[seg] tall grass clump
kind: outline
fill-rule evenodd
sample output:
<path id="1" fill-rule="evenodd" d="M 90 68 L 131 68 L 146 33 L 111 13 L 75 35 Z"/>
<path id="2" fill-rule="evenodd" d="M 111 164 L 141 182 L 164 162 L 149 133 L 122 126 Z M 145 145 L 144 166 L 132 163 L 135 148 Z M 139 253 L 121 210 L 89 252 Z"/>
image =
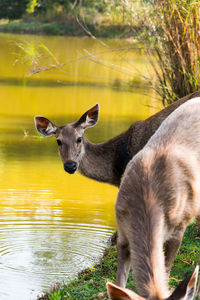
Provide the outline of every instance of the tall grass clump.
<path id="1" fill-rule="evenodd" d="M 137 18 L 143 33 L 135 37 L 145 45 L 155 75 L 153 85 L 156 91 L 161 97 L 163 104 L 168 104 L 188 94 L 198 90 L 200 87 L 200 1 L 196 0 L 145 0 L 141 0 L 142 4 L 136 14 L 132 0 L 125 0 L 126 4 L 127 14 L 130 23 Z"/>

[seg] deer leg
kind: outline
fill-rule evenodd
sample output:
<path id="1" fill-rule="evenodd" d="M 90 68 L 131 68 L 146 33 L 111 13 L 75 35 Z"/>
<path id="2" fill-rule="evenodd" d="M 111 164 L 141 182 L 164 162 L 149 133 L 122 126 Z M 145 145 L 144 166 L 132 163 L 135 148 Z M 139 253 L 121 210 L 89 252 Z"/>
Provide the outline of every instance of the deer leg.
<path id="1" fill-rule="evenodd" d="M 182 232 L 182 230 L 177 233 L 173 235 L 173 237 L 166 241 L 165 244 L 165 261 L 166 271 L 169 276 L 170 273 L 170 269 L 171 271 L 172 264 L 177 254 L 181 244 L 183 235 L 185 230 L 185 228 Z"/>
<path id="2" fill-rule="evenodd" d="M 117 285 L 121 287 L 125 287 L 126 285 L 127 280 L 130 268 L 130 254 L 129 245 L 127 241 L 124 241 L 120 240 L 120 235 L 119 235 L 117 243 L 117 247 L 118 253 L 117 252 L 118 264 L 117 268 L 116 285 Z"/>

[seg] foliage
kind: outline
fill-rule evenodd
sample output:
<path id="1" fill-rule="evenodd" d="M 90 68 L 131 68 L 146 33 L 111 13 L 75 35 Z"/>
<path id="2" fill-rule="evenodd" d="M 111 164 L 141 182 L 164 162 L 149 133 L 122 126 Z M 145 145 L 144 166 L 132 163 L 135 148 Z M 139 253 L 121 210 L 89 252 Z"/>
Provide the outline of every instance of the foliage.
<path id="1" fill-rule="evenodd" d="M 22 17 L 26 11 L 26 5 L 28 4 L 28 0 L 0 0 L 0 19 L 4 18 L 6 19 L 13 20 L 22 18 Z"/>
<path id="2" fill-rule="evenodd" d="M 15 63 L 21 62 L 19 63 L 27 64 L 30 70 L 31 70 L 31 74 L 34 74 L 39 72 L 42 70 L 48 70 L 53 68 L 57 68 L 62 66 L 63 65 L 59 63 L 57 59 L 49 49 L 43 44 L 37 44 L 36 46 L 34 42 L 26 42 L 22 43 L 16 43 L 16 45 L 20 50 L 19 52 L 13 53 L 16 57 L 16 59 Z"/>
<path id="3" fill-rule="evenodd" d="M 69 10 L 71 5 L 73 5 L 74 1 L 72 0 L 38 0 L 38 4 L 36 8 L 35 9 L 35 13 L 47 12 L 49 10 L 57 10 L 64 11 L 65 13 Z"/>
<path id="4" fill-rule="evenodd" d="M 39 5 L 38 0 L 29 0 L 28 4 L 27 5 L 27 12 L 29 13 L 33 13 L 36 7 Z"/>
<path id="5" fill-rule="evenodd" d="M 163 104 L 168 104 L 188 94 L 198 90 L 200 85 L 200 1 L 194 0 L 125 0 L 45 0 L 0 0 L 0 18 L 6 17 L 10 19 L 19 17 L 23 15 L 26 9 L 30 13 L 26 23 L 6 24 L 1 25 L 0 30 L 13 32 L 34 33 L 42 32 L 46 34 L 50 34 L 61 35 L 65 34 L 72 35 L 81 35 L 88 34 L 94 37 L 102 36 L 111 37 L 116 37 L 131 36 L 145 46 L 147 52 L 154 72 L 151 81 L 152 86 L 160 96 Z M 76 18 L 81 20 L 78 25 Z M 35 24 L 31 20 L 37 21 Z M 101 24 L 101 26 L 95 26 Z"/>
<path id="6" fill-rule="evenodd" d="M 97 12 L 103 13 L 106 11 L 106 7 L 108 7 L 107 3 L 111 0 L 107 1 L 103 0 L 104 1 L 92 0 L 37 0 L 29 0 L 28 9 L 27 8 L 28 13 L 33 13 L 36 18 L 42 19 L 46 21 L 48 20 L 56 19 L 58 16 L 63 18 L 64 19 L 71 16 L 78 16 L 82 15 L 84 18 L 88 16 L 92 16 L 92 12 L 98 13 Z"/>
<path id="7" fill-rule="evenodd" d="M 137 37 L 146 47 L 156 78 L 154 87 L 161 97 L 164 104 L 172 102 L 188 94 L 198 90 L 200 86 L 200 2 L 195 0 L 155 0 L 143 5 L 138 14 L 135 13 L 134 8 L 131 1 L 126 1 L 127 15 L 129 16 L 129 20 L 136 17 L 143 30 L 141 35 Z"/>
<path id="8" fill-rule="evenodd" d="M 78 14 L 80 18 L 84 19 L 86 23 L 92 23 L 113 24 L 117 25 L 118 24 L 122 24 L 124 21 L 124 2 L 120 0 L 105 0 L 101 1 L 93 0 L 85 0 L 79 8 L 78 10 Z"/>
<path id="9" fill-rule="evenodd" d="M 50 300 L 62 300 L 64 298 L 65 294 L 65 290 L 64 289 L 60 289 L 52 293 L 51 294 L 49 297 Z"/>
<path id="10" fill-rule="evenodd" d="M 68 299 L 73 300 L 84 299 L 91 300 L 104 299 L 108 299 L 106 291 L 106 282 L 109 281 L 114 282 L 116 274 L 117 262 L 117 251 L 115 243 L 106 249 L 102 259 L 100 263 L 80 273 L 76 279 L 68 284 L 65 288 L 65 293 L 62 298 L 50 298 L 52 294 L 41 297 L 40 300 L 44 300 L 48 299 L 53 300 L 61 300 Z M 172 268 L 169 285 L 173 287 L 177 286 L 180 281 L 193 272 L 196 265 L 199 259 L 200 240 L 199 235 L 197 223 L 195 222 L 188 227 L 185 233 L 181 247 Z M 135 286 L 134 282 L 132 278 L 132 274 L 130 272 L 127 287 L 135 291 Z M 55 290 L 53 294 L 55 295 Z M 63 291 L 63 287 L 61 290 Z"/>
<path id="11" fill-rule="evenodd" d="M 41 22 L 50 22 L 70 19 L 74 21 L 77 17 L 83 20 L 83 22 L 94 24 L 101 24 L 99 23 L 108 24 L 113 24 L 118 25 L 125 22 L 125 8 L 124 4 L 122 0 L 56 0 L 0 0 L 0 4 L 4 9 L 1 11 L 0 18 L 17 19 L 24 17 L 27 20 L 38 20 Z M 15 16 L 11 14 L 18 14 Z"/>

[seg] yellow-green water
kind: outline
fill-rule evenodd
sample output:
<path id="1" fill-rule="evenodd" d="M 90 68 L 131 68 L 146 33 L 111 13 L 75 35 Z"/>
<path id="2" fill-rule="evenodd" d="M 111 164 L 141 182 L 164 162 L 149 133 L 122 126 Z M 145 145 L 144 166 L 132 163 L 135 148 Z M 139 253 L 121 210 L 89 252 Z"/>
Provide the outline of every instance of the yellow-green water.
<path id="1" fill-rule="evenodd" d="M 159 105 L 152 102 L 152 94 L 138 81 L 134 72 L 140 72 L 147 75 L 148 64 L 141 50 L 111 52 L 97 41 L 85 38 L 54 37 L 0 34 L 0 41 L 0 223 L 0 300 L 19 300 L 36 299 L 36 296 L 56 282 L 66 282 L 75 277 L 78 271 L 93 264 L 102 252 L 110 235 L 115 227 L 114 204 L 117 193 L 117 188 L 88 179 L 78 174 L 68 175 L 64 170 L 57 153 L 57 146 L 54 138 L 42 138 L 37 135 L 33 122 L 33 115 L 42 115 L 53 120 L 58 126 L 75 120 L 83 113 L 97 102 L 100 104 L 100 119 L 97 126 L 88 130 L 87 135 L 92 142 L 102 142 L 125 130 L 133 122 L 138 119 L 143 119 L 155 112 Z M 15 63 L 16 57 L 15 53 L 21 53 L 15 43 L 25 41 L 33 42 L 38 45 L 43 42 L 55 55 L 60 63 L 67 63 L 61 71 L 57 70 L 45 71 L 30 77 L 24 77 L 28 72 L 28 66 L 25 61 Z M 124 41 L 109 40 L 105 42 L 112 48 L 121 48 L 133 46 L 129 43 Z M 48 67 L 50 63 L 56 63 L 46 56 L 42 67 Z M 121 86 L 120 80 L 132 82 L 132 89 L 125 85 Z M 98 56 L 99 62 L 91 54 L 107 51 Z M 122 71 L 112 64 L 125 67 Z M 90 57 L 83 59 L 77 59 L 85 55 Z"/>

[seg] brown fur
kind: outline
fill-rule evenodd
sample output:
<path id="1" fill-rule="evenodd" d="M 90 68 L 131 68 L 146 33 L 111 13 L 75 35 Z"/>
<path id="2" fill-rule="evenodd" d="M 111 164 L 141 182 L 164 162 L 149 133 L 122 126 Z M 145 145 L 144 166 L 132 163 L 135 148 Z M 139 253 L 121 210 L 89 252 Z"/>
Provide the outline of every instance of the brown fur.
<path id="1" fill-rule="evenodd" d="M 125 287 L 130 267 L 133 267 L 134 274 L 138 291 L 141 296 L 150 299 L 163 299 L 168 297 L 167 281 L 169 272 L 174 259 L 181 243 L 183 234 L 187 225 L 200 214 L 200 192 L 199 188 L 200 176 L 200 98 L 196 98 L 184 104 L 170 115 L 162 124 L 146 145 L 129 163 L 124 173 L 116 204 L 116 215 L 118 227 L 118 266 L 116 283 L 120 286 Z M 163 247 L 166 242 L 166 255 L 164 255 Z"/>
<path id="2" fill-rule="evenodd" d="M 79 170 L 82 174 L 86 176 L 102 182 L 106 182 L 114 185 L 119 186 L 123 172 L 122 173 L 118 171 L 120 162 L 118 161 L 119 157 L 119 153 L 125 140 L 128 138 L 128 151 L 131 158 L 137 154 L 145 145 L 158 128 L 164 119 L 179 106 L 191 99 L 195 97 L 200 96 L 200 92 L 196 92 L 186 96 L 169 106 L 147 119 L 142 121 L 135 122 L 128 130 L 106 142 L 101 144 L 92 144 L 87 140 L 85 140 L 85 155 L 81 161 L 79 168 Z"/>

